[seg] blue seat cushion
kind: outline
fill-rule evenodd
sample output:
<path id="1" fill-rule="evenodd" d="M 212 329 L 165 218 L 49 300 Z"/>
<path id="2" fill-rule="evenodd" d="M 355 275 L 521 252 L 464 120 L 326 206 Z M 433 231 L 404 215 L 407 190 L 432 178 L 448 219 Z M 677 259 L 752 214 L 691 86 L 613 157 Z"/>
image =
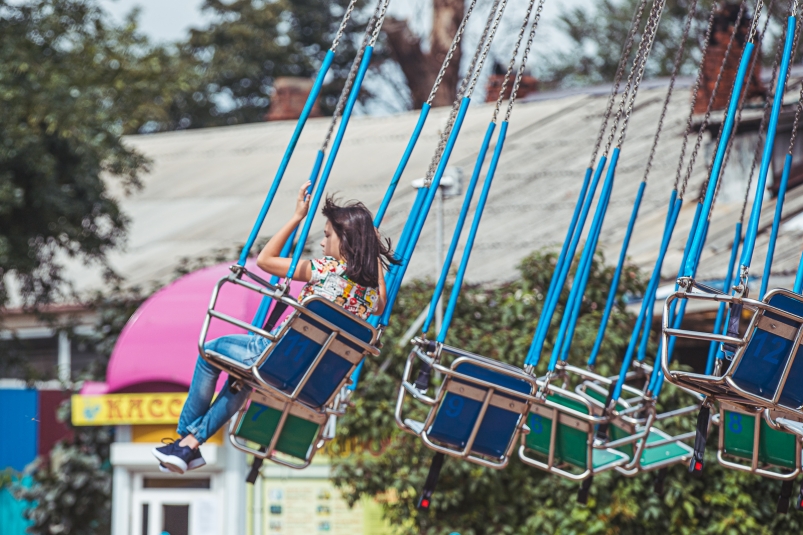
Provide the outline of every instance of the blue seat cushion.
<path id="1" fill-rule="evenodd" d="M 783 371 L 791 353 L 794 341 L 764 330 L 756 328 L 732 377 L 735 384 L 754 395 L 767 399 L 772 399 L 781 379 Z M 796 408 L 803 403 L 803 360 L 796 359 L 784 388 L 780 402 L 789 406 L 793 403 Z M 776 294 L 771 297 L 768 304 L 793 314 L 803 316 L 803 302 L 783 294 Z M 796 329 L 800 327 L 800 323 L 771 312 L 764 312 L 765 317 L 791 326 Z"/>
<path id="2" fill-rule="evenodd" d="M 469 398 L 449 391 L 443 398 L 428 434 L 431 439 L 448 446 L 459 449 L 465 448 L 482 406 L 482 401 Z M 497 458 L 504 456 L 516 430 L 521 414 L 490 405 L 487 409 L 472 447 L 472 453 Z M 529 395 L 532 391 L 532 384 L 524 379 L 520 379 L 467 362 L 456 365 L 455 371 L 464 375 L 475 378 L 519 392 Z M 450 379 L 455 382 L 470 385 L 487 393 L 487 389 L 473 383 L 456 379 Z M 524 402 L 524 398 L 516 398 L 495 392 L 495 395 Z"/>
<path id="3" fill-rule="evenodd" d="M 289 328 L 270 350 L 270 353 L 258 370 L 264 380 L 276 388 L 288 394 L 294 390 L 320 350 L 322 345 L 298 331 Z M 300 393 L 298 399 L 306 405 L 320 409 L 332 396 L 355 365 L 330 350 L 326 352 Z M 312 298 L 304 301 L 305 307 L 312 312 L 363 342 L 370 343 L 373 337 L 373 332 L 349 313 L 338 306 L 319 298 Z M 309 316 L 301 314 L 304 320 L 327 335 L 333 331 Z M 340 335 L 337 340 L 361 354 L 362 348 Z"/>

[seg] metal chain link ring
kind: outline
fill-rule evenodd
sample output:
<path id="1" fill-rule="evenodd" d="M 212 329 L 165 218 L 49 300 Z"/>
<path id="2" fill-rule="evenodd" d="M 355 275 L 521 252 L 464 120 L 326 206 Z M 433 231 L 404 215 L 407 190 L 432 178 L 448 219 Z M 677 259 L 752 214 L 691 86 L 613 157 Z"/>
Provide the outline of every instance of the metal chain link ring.
<path id="1" fill-rule="evenodd" d="M 684 195 L 696 161 L 697 155 L 701 146 L 704 134 L 711 116 L 713 104 L 720 86 L 725 66 L 740 26 L 741 22 L 746 6 L 746 0 L 742 0 L 734 26 L 734 30 L 730 37 L 707 107 L 703 120 L 700 126 L 694 147 L 689 159 L 687 170 L 682 183 L 679 193 L 679 198 L 682 199 Z"/>
<path id="2" fill-rule="evenodd" d="M 347 25 L 351 17 L 353 11 L 356 5 L 357 0 L 350 0 L 342 20 L 332 44 L 330 48 L 331 52 L 335 52 L 344 33 Z"/>
<path id="3" fill-rule="evenodd" d="M 371 36 L 378 18 L 382 5 L 389 0 L 379 0 L 375 10 L 365 29 L 362 42 L 354 59 L 342 89 L 325 138 L 320 149 L 321 152 L 325 152 L 331 139 L 333 133 L 349 95 L 364 55 L 365 50 L 368 45 L 370 35 Z"/>
<path id="4" fill-rule="evenodd" d="M 376 21 L 373 33 L 371 37 L 370 46 L 374 46 L 377 40 L 382 26 L 387 13 L 387 10 L 390 0 L 385 0 L 381 5 L 381 9 Z"/>
<path id="5" fill-rule="evenodd" d="M 472 76 L 470 84 L 465 96 L 471 96 L 475 88 L 494 39 L 507 3 L 507 0 L 502 0 L 498 11 L 494 20 L 494 22 L 488 37 L 484 44 L 481 56 Z"/>
<path id="6" fill-rule="evenodd" d="M 426 102 L 430 107 L 441 84 L 446 71 L 461 40 L 465 30 L 468 21 L 476 5 L 477 0 L 472 0 L 457 30 L 443 63 L 437 76 L 427 100 Z"/>
<path id="7" fill-rule="evenodd" d="M 511 93 L 511 95 L 504 119 L 505 123 L 509 121 L 513 107 L 516 101 L 517 95 L 524 73 L 526 65 L 532 46 L 536 32 L 542 13 L 545 0 L 540 0 L 539 4 L 536 10 L 531 29 L 528 39 Z"/>
<path id="8" fill-rule="evenodd" d="M 758 132 L 758 136 L 749 174 L 747 186 L 740 214 L 740 222 L 743 222 L 749 198 L 753 177 L 761 155 L 764 136 L 764 131 L 767 126 L 771 109 L 770 103 L 772 95 L 778 90 L 783 91 L 783 85 L 776 85 L 775 81 L 777 77 L 781 59 L 781 55 L 784 47 L 784 42 L 786 38 L 786 27 L 785 25 L 783 31 L 779 39 L 779 45 L 776 49 L 776 53 L 773 62 L 772 74 L 768 90 L 768 94 L 763 106 L 763 112 L 761 121 Z M 771 13 L 768 12 L 768 18 Z"/>
<path id="9" fill-rule="evenodd" d="M 687 39 L 689 35 L 692 23 L 697 12 L 698 0 L 692 0 L 691 4 L 682 35 L 679 47 L 675 57 L 668 90 L 665 98 L 655 134 L 646 165 L 644 175 L 642 181 L 646 183 L 648 179 L 660 137 L 670 101 L 672 96 L 677 75 L 680 69 Z"/>
<path id="10" fill-rule="evenodd" d="M 593 168 L 606 130 L 619 89 L 622 77 L 627 64 L 634 40 L 635 34 L 639 26 L 647 0 L 641 0 L 631 20 L 630 30 L 626 39 L 614 79 L 614 83 L 608 100 L 602 124 L 599 130 L 594 149 L 590 160 L 589 167 Z"/>
<path id="11" fill-rule="evenodd" d="M 429 187 L 436 171 L 458 113 L 461 101 L 470 81 L 480 56 L 484 44 L 488 36 L 501 0 L 494 0 L 482 34 L 480 38 L 479 43 L 465 75 L 458 90 L 445 126 L 442 132 L 434 155 L 431 161 L 427 172 L 425 176 L 425 187 Z"/>
<path id="12" fill-rule="evenodd" d="M 530 0 L 527 5 L 526 12 L 520 29 L 517 38 L 506 72 L 504 76 L 495 106 L 491 122 L 496 123 L 505 91 L 514 67 L 518 52 L 531 16 L 535 0 Z"/>
<path id="13" fill-rule="evenodd" d="M 692 92 L 690 109 L 686 124 L 677 168 L 674 189 L 677 191 L 681 183 L 682 170 L 689 136 L 691 132 L 695 106 L 704 73 L 704 66 L 713 26 L 714 18 L 718 8 L 718 4 L 714 2 L 708 19 L 708 23 L 701 49 L 701 56 L 700 65 L 694 86 Z"/>

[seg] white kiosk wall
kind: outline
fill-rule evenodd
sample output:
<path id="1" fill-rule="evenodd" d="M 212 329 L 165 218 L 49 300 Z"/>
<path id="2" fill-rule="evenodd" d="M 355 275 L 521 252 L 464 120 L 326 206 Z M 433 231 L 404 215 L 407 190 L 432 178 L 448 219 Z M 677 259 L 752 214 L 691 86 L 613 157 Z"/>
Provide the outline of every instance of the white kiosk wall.
<path id="1" fill-rule="evenodd" d="M 116 440 L 111 449 L 111 462 L 113 466 L 112 521 L 112 535 L 196 535 L 245 534 L 246 497 L 244 480 L 246 476 L 246 456 L 225 442 L 221 445 L 203 445 L 201 451 L 208 465 L 182 476 L 160 472 L 157 463 L 150 450 L 159 444 L 132 443 L 130 426 L 117 426 Z"/>

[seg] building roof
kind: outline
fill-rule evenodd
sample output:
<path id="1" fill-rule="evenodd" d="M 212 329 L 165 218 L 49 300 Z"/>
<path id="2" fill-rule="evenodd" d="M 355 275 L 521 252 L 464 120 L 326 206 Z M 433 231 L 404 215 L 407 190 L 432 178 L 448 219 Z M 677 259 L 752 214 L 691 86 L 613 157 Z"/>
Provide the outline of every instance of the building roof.
<path id="1" fill-rule="evenodd" d="M 182 258 L 197 258 L 227 248 L 232 262 L 250 230 L 275 173 L 295 122 L 275 122 L 126 137 L 126 143 L 152 159 L 152 171 L 143 177 L 144 189 L 125 198 L 117 186 L 112 186 L 131 222 L 127 247 L 111 256 L 112 265 L 133 285 L 168 281 Z M 469 283 L 514 279 L 518 262 L 533 250 L 562 243 L 599 128 L 607 100 L 607 91 L 593 89 L 538 95 L 515 105 L 505 146 L 467 274 Z M 384 117 L 353 117 L 326 189 L 346 199 L 361 199 L 372 211 L 378 207 L 417 119 L 417 111 Z M 610 263 L 616 260 L 637 188 L 642 179 L 666 89 L 666 80 L 647 82 L 639 94 L 622 150 L 609 210 L 603 227 L 600 245 Z M 688 113 L 690 79 L 679 82 L 666 117 L 629 252 L 632 261 L 649 271 L 656 257 Z M 707 280 L 724 276 L 735 221 L 739 215 L 754 143 L 747 138 L 737 148 L 722 184 L 699 274 Z M 290 217 L 298 186 L 307 178 L 330 119 L 320 118 L 309 120 L 260 236 L 269 237 Z M 398 237 L 415 194 L 409 182 L 424 175 L 449 109 L 433 108 L 381 229 L 394 240 Z M 781 277 L 795 270 L 802 247 L 803 221 L 803 187 L 788 193 L 773 272 Z M 707 141 L 701 149 L 663 271 L 665 279 L 674 279 L 712 149 Z M 471 106 L 449 165 L 463 171 L 464 180 L 469 177 L 494 106 L 483 104 Z M 408 272 L 409 278 L 435 277 L 435 217 L 430 215 Z M 765 201 L 753 273 L 761 274 L 768 228 L 776 203 Z M 444 209 L 447 244 L 462 201 L 448 198 Z M 79 287 L 91 287 L 97 281 L 76 267 L 72 270 Z M 314 252 L 322 232 L 322 218 L 317 217 L 310 240 Z"/>

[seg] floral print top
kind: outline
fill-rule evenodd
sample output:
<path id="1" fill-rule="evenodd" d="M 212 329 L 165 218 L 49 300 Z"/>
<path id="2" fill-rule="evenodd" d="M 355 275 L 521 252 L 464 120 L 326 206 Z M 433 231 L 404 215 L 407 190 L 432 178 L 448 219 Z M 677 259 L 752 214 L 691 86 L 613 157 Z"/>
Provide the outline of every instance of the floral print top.
<path id="1" fill-rule="evenodd" d="M 379 300 L 379 294 L 377 288 L 361 286 L 350 280 L 346 275 L 346 262 L 342 260 L 338 261 L 333 257 L 328 256 L 311 260 L 311 280 L 303 288 L 298 297 L 299 302 L 309 296 L 314 295 L 322 297 L 339 305 L 349 312 L 365 320 L 376 310 Z"/>

